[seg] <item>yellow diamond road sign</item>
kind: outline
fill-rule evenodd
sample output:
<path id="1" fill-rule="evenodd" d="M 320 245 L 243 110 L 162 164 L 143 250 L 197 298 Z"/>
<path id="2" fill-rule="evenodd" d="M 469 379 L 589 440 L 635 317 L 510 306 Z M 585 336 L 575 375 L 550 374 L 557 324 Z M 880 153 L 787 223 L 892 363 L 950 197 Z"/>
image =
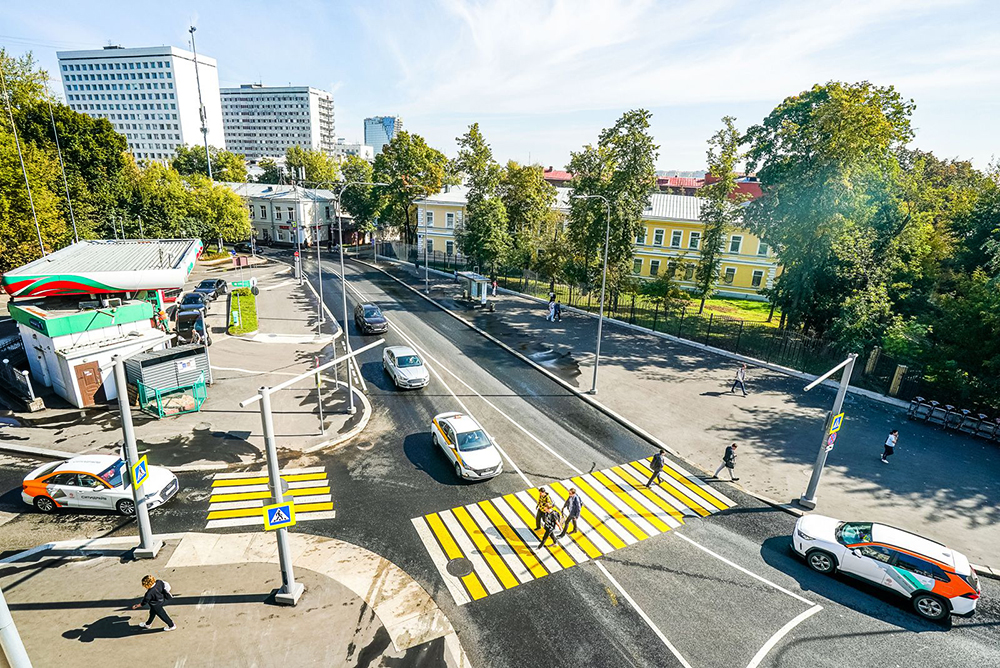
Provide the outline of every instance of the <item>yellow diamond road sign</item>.
<path id="1" fill-rule="evenodd" d="M 834 434 L 841 428 L 844 416 L 844 413 L 840 413 L 833 418 L 830 429 L 830 434 Z"/>

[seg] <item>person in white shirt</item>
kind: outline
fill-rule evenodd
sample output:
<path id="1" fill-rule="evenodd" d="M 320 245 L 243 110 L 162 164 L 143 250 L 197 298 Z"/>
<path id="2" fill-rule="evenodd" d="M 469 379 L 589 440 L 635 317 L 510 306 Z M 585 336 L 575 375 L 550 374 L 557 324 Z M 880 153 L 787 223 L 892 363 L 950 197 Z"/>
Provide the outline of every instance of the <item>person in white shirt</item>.
<path id="1" fill-rule="evenodd" d="M 733 384 L 730 391 L 732 393 L 734 392 L 738 385 L 742 391 L 744 398 L 747 394 L 745 384 L 746 379 L 747 365 L 743 363 L 738 370 Z"/>
<path id="2" fill-rule="evenodd" d="M 884 445 L 884 451 L 881 457 L 882 463 L 888 464 L 888 457 L 894 454 L 894 450 L 898 437 L 898 430 L 893 429 L 887 438 Z"/>

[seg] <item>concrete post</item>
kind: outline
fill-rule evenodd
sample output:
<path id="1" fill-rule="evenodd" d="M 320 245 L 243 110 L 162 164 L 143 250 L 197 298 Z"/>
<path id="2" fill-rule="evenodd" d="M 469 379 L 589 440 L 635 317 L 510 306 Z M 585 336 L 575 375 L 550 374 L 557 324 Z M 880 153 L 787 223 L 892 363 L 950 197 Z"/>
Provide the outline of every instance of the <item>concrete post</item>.
<path id="1" fill-rule="evenodd" d="M 0 589 L 0 645 L 3 651 L 0 660 L 3 660 L 3 665 L 12 668 L 31 668 L 31 663 L 13 620 L 4 596 Z"/>

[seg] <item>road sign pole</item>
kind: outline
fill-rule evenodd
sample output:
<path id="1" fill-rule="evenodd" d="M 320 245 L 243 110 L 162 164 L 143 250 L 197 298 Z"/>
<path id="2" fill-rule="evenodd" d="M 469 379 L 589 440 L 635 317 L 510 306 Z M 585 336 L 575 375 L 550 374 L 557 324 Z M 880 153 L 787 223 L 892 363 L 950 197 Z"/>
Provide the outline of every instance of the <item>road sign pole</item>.
<path id="1" fill-rule="evenodd" d="M 2 665 L 12 668 L 31 668 L 31 663 L 17 629 L 2 591 L 0 591 L 0 646 L 2 646 L 2 653 L 0 653 L 0 661 L 6 660 Z"/>
<path id="2" fill-rule="evenodd" d="M 825 421 L 823 436 L 812 474 L 806 490 L 798 501 L 799 505 L 810 510 L 816 508 L 816 494 L 818 486 L 829 452 L 827 448 L 830 431 L 834 418 L 841 414 L 843 404 L 849 385 L 857 355 L 851 352 L 843 368 L 840 384 L 832 410 Z"/>
<path id="3" fill-rule="evenodd" d="M 323 412 L 322 380 L 320 372 L 316 372 L 316 381 L 318 405 L 320 425 L 320 433 L 325 435 L 325 424 Z M 319 367 L 319 356 L 314 357 L 314 363 L 317 368 Z"/>
<path id="4" fill-rule="evenodd" d="M 124 366 L 124 359 L 120 356 L 115 356 L 113 360 L 115 381 L 120 411 L 125 445 L 124 449 L 126 457 L 125 465 L 130 479 L 140 537 L 140 544 L 134 551 L 134 558 L 139 559 L 151 559 L 155 558 L 163 543 L 155 538 L 152 532 L 144 494 L 132 478 L 132 468 L 139 460 L 131 415 L 131 407 L 129 403 L 126 376 Z"/>
<path id="5" fill-rule="evenodd" d="M 268 468 L 268 475 L 274 503 L 279 504 L 284 502 L 275 440 L 270 401 L 270 388 L 265 386 L 260 388 L 260 409 Z M 275 596 L 275 603 L 294 606 L 298 601 L 304 590 L 303 584 L 295 582 L 293 565 L 287 538 L 287 528 L 277 528 L 277 537 L 279 562 L 282 573 L 282 586 Z"/>

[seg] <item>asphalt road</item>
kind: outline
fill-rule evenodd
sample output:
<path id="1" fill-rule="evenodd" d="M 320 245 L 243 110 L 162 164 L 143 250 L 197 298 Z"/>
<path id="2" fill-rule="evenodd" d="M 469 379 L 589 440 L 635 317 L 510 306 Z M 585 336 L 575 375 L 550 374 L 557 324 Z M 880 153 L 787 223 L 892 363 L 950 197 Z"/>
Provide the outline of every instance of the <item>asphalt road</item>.
<path id="1" fill-rule="evenodd" d="M 908 603 L 845 578 L 819 576 L 791 555 L 787 546 L 794 519 L 724 484 L 718 488 L 738 504 L 733 508 L 623 549 L 595 562 L 588 562 L 461 606 L 457 606 L 412 525 L 411 518 L 523 489 L 572 476 L 575 468 L 588 471 L 648 456 L 653 451 L 647 443 L 388 277 L 359 264 L 348 264 L 350 310 L 359 298 L 379 303 L 394 326 L 385 337 L 387 345 L 417 345 L 434 372 L 430 386 L 418 391 L 398 392 L 383 374 L 378 349 L 359 360 L 375 413 L 366 431 L 342 450 L 318 458 L 330 477 L 337 518 L 300 525 L 303 530 L 348 540 L 385 556 L 406 570 L 426 588 L 452 620 L 475 666 L 784 666 L 1000 666 L 1000 583 L 984 579 L 978 615 L 935 625 L 916 617 Z M 13 550 L 49 540 L 130 532 L 129 522 L 115 516 L 66 514 L 45 518 L 20 505 L 18 483 L 30 464 L 5 458 L 0 467 L 0 511 L 20 514 L 0 528 L 0 549 Z M 458 482 L 446 459 L 431 446 L 430 418 L 449 409 L 472 413 L 494 435 L 508 457 L 504 473 L 491 481 L 471 484 Z M 210 474 L 181 474 L 182 491 L 171 504 L 152 513 L 157 532 L 204 530 Z M 341 313 L 341 293 L 333 262 L 325 261 L 324 300 L 337 316 Z M 374 339 L 360 336 L 349 326 L 355 349 Z"/>

